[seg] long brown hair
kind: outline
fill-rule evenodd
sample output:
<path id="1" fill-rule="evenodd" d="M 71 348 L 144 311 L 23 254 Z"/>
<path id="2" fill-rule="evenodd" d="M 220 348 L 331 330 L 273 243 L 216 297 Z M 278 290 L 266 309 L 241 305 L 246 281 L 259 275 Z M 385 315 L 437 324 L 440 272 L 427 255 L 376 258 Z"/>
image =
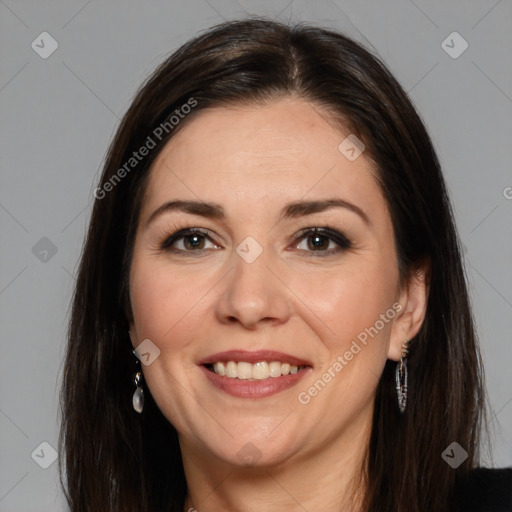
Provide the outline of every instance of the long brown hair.
<path id="1" fill-rule="evenodd" d="M 454 484 L 479 462 L 480 431 L 487 422 L 482 364 L 478 348 L 458 236 L 441 168 L 426 130 L 407 95 L 379 59 L 351 39 L 330 30 L 302 24 L 290 26 L 260 18 L 226 22 L 194 38 L 171 55 L 141 87 L 121 123 L 106 158 L 79 267 L 70 320 L 61 395 L 60 469 L 65 495 L 73 512 L 136 512 L 183 511 L 187 488 L 176 430 L 161 413 L 147 389 L 144 413 L 138 416 L 132 409 L 134 359 L 127 328 L 131 314 L 128 296 L 128 279 L 136 226 L 150 166 L 167 141 L 202 109 L 223 104 L 264 103 L 291 94 L 323 107 L 362 141 L 377 170 L 377 179 L 387 201 L 394 228 L 402 284 L 416 263 L 427 256 L 431 262 L 430 287 L 425 320 L 417 336 L 411 341 L 409 359 L 409 402 L 404 416 L 398 412 L 394 380 L 395 362 L 388 360 L 377 386 L 372 431 L 363 469 L 365 508 L 369 512 L 418 512 L 450 510 L 450 495 Z M 454 440 L 468 452 L 468 459 L 454 471 L 440 455 Z M 134 163 L 132 153 L 148 143 L 148 136 L 154 145 L 147 155 Z M 173 114 L 180 118 L 174 125 L 168 121 Z"/>

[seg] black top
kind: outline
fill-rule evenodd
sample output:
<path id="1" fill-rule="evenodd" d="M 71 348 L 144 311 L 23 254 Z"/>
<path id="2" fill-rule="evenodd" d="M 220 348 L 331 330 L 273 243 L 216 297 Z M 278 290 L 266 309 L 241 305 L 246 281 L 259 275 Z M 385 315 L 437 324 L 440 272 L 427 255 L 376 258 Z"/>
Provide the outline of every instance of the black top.
<path id="1" fill-rule="evenodd" d="M 458 484 L 455 491 L 456 503 L 460 504 L 460 512 L 512 512 L 512 467 L 508 468 L 484 468 L 482 467 L 471 470 L 469 478 Z"/>

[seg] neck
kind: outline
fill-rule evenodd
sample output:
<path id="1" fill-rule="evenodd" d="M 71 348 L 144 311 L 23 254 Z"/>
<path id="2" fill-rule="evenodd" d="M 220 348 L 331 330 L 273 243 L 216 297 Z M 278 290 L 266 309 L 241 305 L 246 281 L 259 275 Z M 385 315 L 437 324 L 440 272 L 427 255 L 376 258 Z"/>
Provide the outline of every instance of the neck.
<path id="1" fill-rule="evenodd" d="M 185 512 L 211 512 L 221 510 L 232 512 L 281 511 L 300 512 L 318 510 L 352 512 L 362 512 L 361 503 L 364 492 L 364 477 L 361 473 L 363 460 L 369 441 L 372 410 L 361 411 L 360 416 L 335 437 L 327 439 L 320 445 L 317 440 L 313 449 L 298 453 L 277 464 L 262 467 L 256 466 L 242 467 L 228 464 L 189 445 L 180 438 L 188 490 Z"/>

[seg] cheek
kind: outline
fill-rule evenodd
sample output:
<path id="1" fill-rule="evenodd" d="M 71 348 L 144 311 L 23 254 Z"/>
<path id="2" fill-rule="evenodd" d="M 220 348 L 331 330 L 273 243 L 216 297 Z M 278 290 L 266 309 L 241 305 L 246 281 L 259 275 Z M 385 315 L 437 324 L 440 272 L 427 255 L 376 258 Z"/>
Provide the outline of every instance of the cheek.
<path id="1" fill-rule="evenodd" d="M 393 295 L 390 291 L 390 287 L 386 286 L 385 282 L 378 281 L 376 276 L 372 279 L 370 275 L 370 279 L 364 279 L 358 278 L 333 292 L 333 294 L 336 298 L 336 302 L 340 305 L 338 309 L 338 319 L 339 317 L 338 329 L 349 329 L 348 335 L 351 339 L 357 337 L 362 338 L 361 334 L 365 332 L 376 323 L 380 315 L 386 312 L 392 305 Z"/>
<path id="2" fill-rule="evenodd" d="M 166 322 L 166 314 L 164 305 L 171 299 L 162 283 L 157 281 L 152 274 L 138 269 L 136 266 L 132 271 L 132 276 L 130 284 L 130 295 L 137 333 L 140 342 L 144 338 L 156 339 L 160 337 L 157 334 Z"/>
<path id="3" fill-rule="evenodd" d="M 205 291 L 204 289 L 205 283 L 193 278 L 193 271 L 183 272 L 177 272 L 164 265 L 156 265 L 146 259 L 142 262 L 135 261 L 132 265 L 130 284 L 130 297 L 139 341 L 145 338 L 149 338 L 162 345 L 169 337 L 175 343 L 179 343 L 180 337 L 174 334 L 194 317 Z"/>
<path id="4" fill-rule="evenodd" d="M 387 352 L 390 329 L 397 312 L 392 308 L 394 301 L 394 273 L 390 270 L 386 274 L 375 268 L 373 272 L 367 267 L 366 272 L 351 274 L 347 272 L 338 278 L 328 278 L 309 284 L 310 297 L 316 313 L 322 321 L 321 345 L 317 345 L 320 353 L 319 366 L 312 377 L 305 382 L 298 391 L 297 399 L 300 404 L 299 412 L 305 422 L 310 414 L 321 413 L 324 421 L 318 428 L 326 435 L 330 435 L 332 425 L 342 428 L 356 416 L 366 410 L 373 396 L 387 358 Z"/>
<path id="5" fill-rule="evenodd" d="M 390 330 L 397 311 L 393 308 L 398 269 L 393 266 L 393 259 L 361 258 L 357 262 L 319 279 L 303 282 L 304 292 L 308 298 L 308 304 L 322 321 L 316 324 L 322 343 L 317 345 L 320 365 L 314 375 L 301 387 L 298 399 L 306 415 L 313 410 L 322 411 L 328 423 L 339 424 L 343 415 L 346 420 L 366 407 L 373 395 L 387 358 Z"/>
<path id="6" fill-rule="evenodd" d="M 379 264 L 366 264 L 342 268 L 324 275 L 316 275 L 314 279 L 302 279 L 293 285 L 296 290 L 301 289 L 300 295 L 307 298 L 306 303 L 315 313 L 325 326 L 321 329 L 325 332 L 324 343 L 332 349 L 340 349 L 361 333 L 364 339 L 364 333 L 378 321 L 381 314 L 385 314 L 392 306 L 395 296 L 394 292 L 396 284 L 397 272 L 392 267 Z M 378 328 L 385 335 L 389 329 L 391 323 L 385 322 L 384 326 L 379 321 Z"/>
<path id="7" fill-rule="evenodd" d="M 206 293 L 181 273 L 172 272 L 164 265 L 156 265 L 146 258 L 133 261 L 130 280 L 130 294 L 138 344 L 148 338 L 160 349 L 160 355 L 149 365 L 143 368 L 145 382 L 163 415 L 180 431 L 186 431 L 188 425 L 197 422 L 197 411 L 190 407 L 190 387 L 197 369 L 194 360 L 194 343 L 201 328 L 201 321 L 205 313 L 201 306 L 201 299 Z"/>

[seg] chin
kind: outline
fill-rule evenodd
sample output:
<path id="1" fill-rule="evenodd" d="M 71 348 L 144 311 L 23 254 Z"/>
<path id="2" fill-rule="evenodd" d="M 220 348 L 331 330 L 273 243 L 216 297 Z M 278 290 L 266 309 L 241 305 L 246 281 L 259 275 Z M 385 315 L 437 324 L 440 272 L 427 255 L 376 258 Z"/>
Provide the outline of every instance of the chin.
<path id="1" fill-rule="evenodd" d="M 206 448 L 213 456 L 232 466 L 243 467 L 254 467 L 267 468 L 285 463 L 296 454 L 301 444 L 297 437 L 283 432 L 279 435 L 276 430 L 270 434 L 255 429 L 254 435 L 247 430 L 243 431 L 238 435 L 232 432 L 233 436 L 225 435 L 221 439 L 215 440 L 212 444 L 212 438 L 209 438 Z"/>

